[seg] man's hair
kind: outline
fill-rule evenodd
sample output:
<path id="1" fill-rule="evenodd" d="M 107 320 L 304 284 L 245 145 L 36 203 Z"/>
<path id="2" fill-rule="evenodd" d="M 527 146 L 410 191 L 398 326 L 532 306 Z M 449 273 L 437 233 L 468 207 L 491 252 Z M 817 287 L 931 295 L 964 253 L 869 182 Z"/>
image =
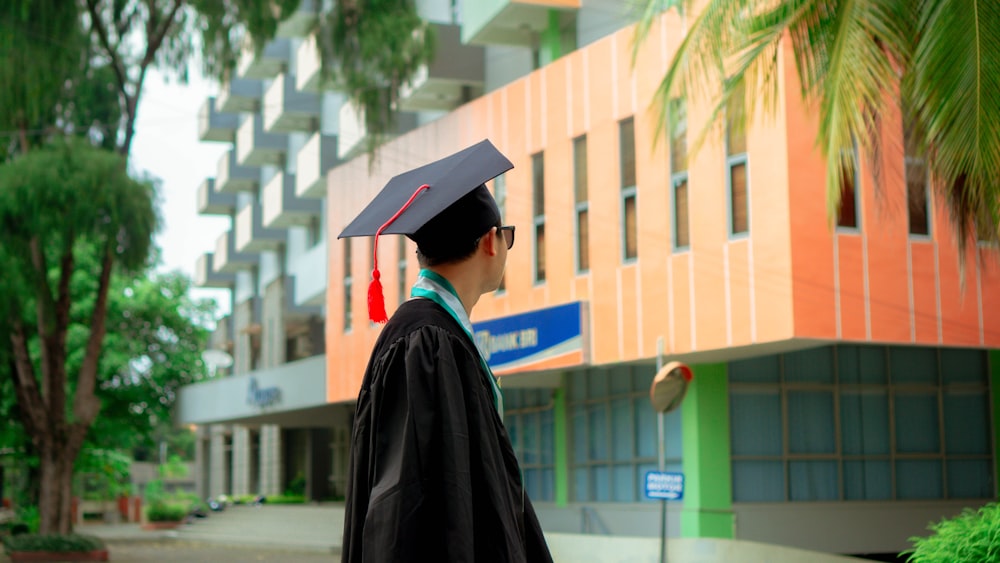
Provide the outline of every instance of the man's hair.
<path id="1" fill-rule="evenodd" d="M 471 257 L 475 252 L 482 238 L 491 232 L 488 231 L 472 240 L 458 241 L 451 241 L 442 248 L 430 250 L 424 250 L 418 245 L 417 252 L 418 264 L 423 268 L 459 263 Z M 494 227 L 499 229 L 502 223 L 498 223 L 490 228 L 492 230 Z M 502 234 L 497 230 L 498 235 Z"/>

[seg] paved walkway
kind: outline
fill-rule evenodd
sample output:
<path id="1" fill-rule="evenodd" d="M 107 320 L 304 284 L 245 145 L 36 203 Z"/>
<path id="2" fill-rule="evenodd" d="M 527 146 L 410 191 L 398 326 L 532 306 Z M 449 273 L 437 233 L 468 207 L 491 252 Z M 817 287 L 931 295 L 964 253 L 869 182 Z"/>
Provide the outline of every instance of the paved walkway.
<path id="1" fill-rule="evenodd" d="M 116 543 L 108 542 L 111 563 L 176 563 L 180 562 L 229 563 L 257 562 L 324 563 L 339 561 L 339 555 L 269 549 L 265 550 L 185 541 L 181 540 L 171 541 L 153 541 Z M 0 551 L 0 562 L 9 563 L 10 559 Z"/>
<path id="2" fill-rule="evenodd" d="M 339 561 L 344 508 L 341 503 L 319 505 L 290 505 L 236 506 L 202 519 L 197 519 L 175 530 L 147 531 L 138 524 L 87 524 L 76 527 L 76 532 L 100 537 L 108 544 L 112 562 L 194 562 L 231 563 L 247 561 L 309 563 Z M 0 563 L 8 563 L 9 559 L 0 550 Z"/>

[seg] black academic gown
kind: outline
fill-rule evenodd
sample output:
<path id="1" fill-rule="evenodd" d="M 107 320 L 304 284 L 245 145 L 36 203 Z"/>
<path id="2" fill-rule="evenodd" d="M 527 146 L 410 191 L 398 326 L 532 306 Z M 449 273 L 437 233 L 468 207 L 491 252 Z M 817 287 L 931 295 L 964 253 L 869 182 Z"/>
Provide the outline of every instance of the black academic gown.
<path id="1" fill-rule="evenodd" d="M 522 486 L 519 467 L 507 433 L 495 409 L 492 388 L 473 343 L 461 327 L 441 306 L 427 299 L 413 299 L 403 304 L 383 328 L 368 365 L 356 407 L 347 487 L 342 562 L 432 561 L 437 562 L 521 562 L 552 561 L 539 524 Z"/>

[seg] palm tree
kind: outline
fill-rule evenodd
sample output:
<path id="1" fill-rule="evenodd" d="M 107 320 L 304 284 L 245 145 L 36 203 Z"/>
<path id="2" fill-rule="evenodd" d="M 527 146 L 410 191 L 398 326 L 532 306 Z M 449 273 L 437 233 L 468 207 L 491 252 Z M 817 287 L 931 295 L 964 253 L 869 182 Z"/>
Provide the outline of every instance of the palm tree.
<path id="1" fill-rule="evenodd" d="M 1000 3 L 995 0 L 706 0 L 700 13 L 696 14 L 658 89 L 654 104 L 665 124 L 671 98 L 679 96 L 708 97 L 715 106 L 706 130 L 719 118 L 734 96 L 744 91 L 744 115 L 752 115 L 756 104 L 775 112 L 778 98 L 778 62 L 784 42 L 790 42 L 804 100 L 819 107 L 819 132 L 817 142 L 827 160 L 827 201 L 832 215 L 839 206 L 841 175 L 852 173 L 854 146 L 872 165 L 877 180 L 883 145 L 882 118 L 900 109 L 918 150 L 925 157 L 934 186 L 947 200 L 962 256 L 970 236 L 996 243 L 1000 238 L 1000 15 Z M 682 13 L 696 3 L 692 0 L 643 0 L 646 7 L 636 35 L 635 50 L 663 10 L 674 6 Z"/>

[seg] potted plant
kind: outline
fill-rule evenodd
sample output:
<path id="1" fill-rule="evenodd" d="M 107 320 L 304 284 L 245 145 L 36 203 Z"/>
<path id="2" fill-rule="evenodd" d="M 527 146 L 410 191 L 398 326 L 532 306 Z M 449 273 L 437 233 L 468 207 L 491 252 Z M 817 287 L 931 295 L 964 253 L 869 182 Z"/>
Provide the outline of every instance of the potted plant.
<path id="1" fill-rule="evenodd" d="M 45 561 L 109 561 L 108 549 L 99 538 L 78 534 L 21 534 L 7 537 L 3 540 L 5 549 L 12 562 Z"/>

